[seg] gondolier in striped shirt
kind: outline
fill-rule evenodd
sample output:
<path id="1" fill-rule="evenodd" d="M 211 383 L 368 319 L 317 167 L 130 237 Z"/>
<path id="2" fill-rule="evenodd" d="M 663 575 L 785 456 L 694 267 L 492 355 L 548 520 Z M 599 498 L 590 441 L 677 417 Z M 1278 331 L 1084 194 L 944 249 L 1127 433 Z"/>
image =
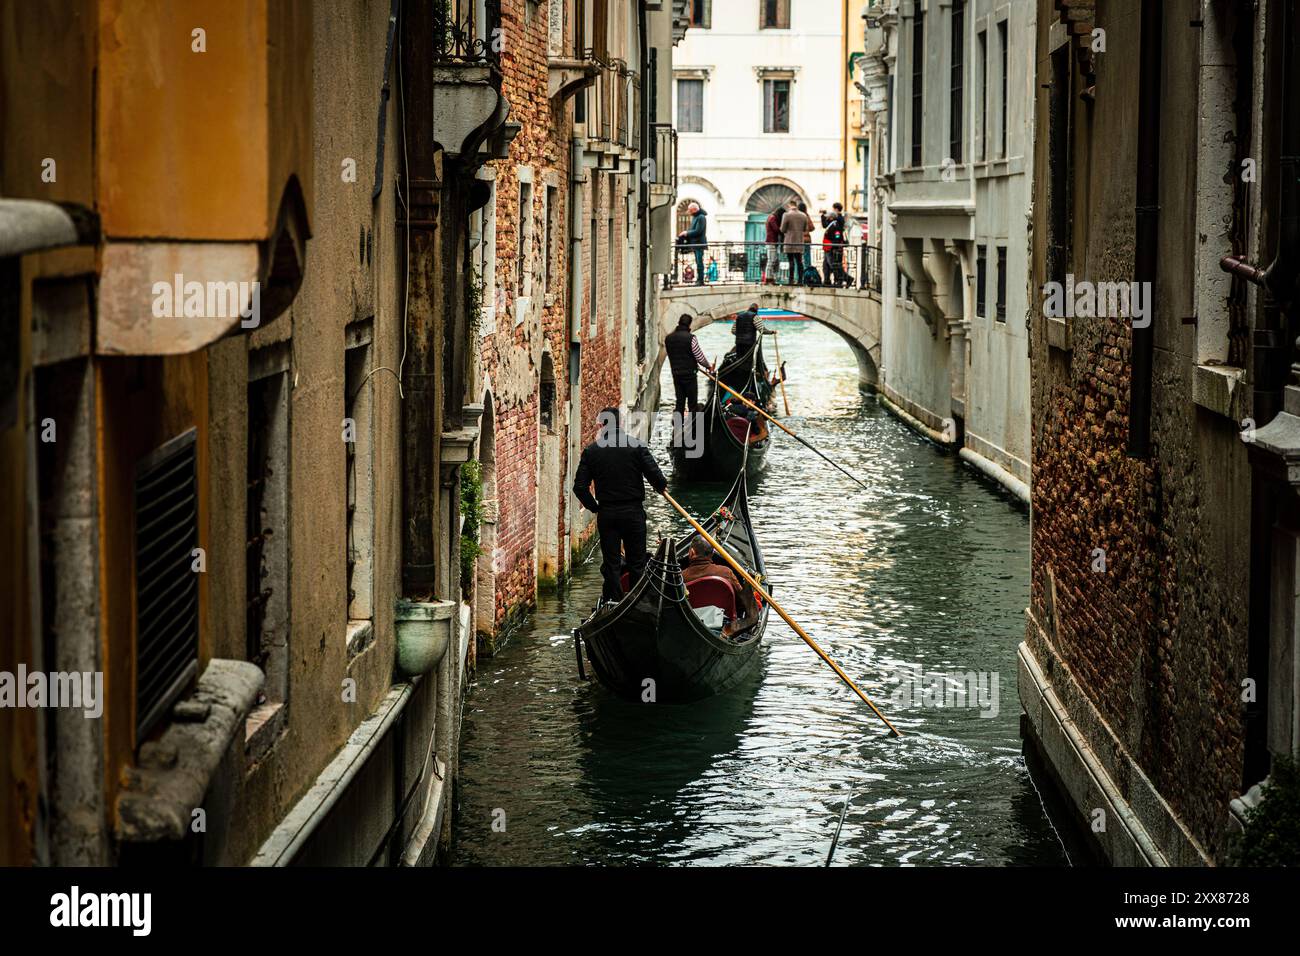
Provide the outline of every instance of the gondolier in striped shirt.
<path id="1" fill-rule="evenodd" d="M 678 327 L 665 338 L 665 348 L 673 378 L 676 397 L 674 413 L 683 418 L 687 411 L 694 412 L 698 410 L 698 385 L 697 368 L 701 368 L 712 374 L 713 369 L 702 350 L 696 337 L 691 331 L 691 315 L 685 313 L 679 317 Z"/>

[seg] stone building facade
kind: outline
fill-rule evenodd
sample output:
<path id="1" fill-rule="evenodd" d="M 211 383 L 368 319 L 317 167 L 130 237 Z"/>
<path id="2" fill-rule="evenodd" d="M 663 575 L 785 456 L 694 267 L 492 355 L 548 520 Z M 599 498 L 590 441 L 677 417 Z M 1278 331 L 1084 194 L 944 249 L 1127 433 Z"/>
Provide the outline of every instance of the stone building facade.
<path id="1" fill-rule="evenodd" d="M 1018 665 L 1024 732 L 1104 857 L 1115 863 L 1174 865 L 1228 862 L 1231 838 L 1275 755 L 1296 752 L 1295 490 L 1288 466 L 1298 455 L 1294 354 L 1297 266 L 1280 208 L 1297 201 L 1293 145 L 1300 141 L 1297 119 L 1296 3 L 1268 0 L 1253 5 L 1191 0 L 1065 3 L 1040 0 L 1038 5 L 1032 328 L 1032 599 Z M 1053 282 L 1071 302 L 1067 311 L 1052 302 Z"/>
<path id="2" fill-rule="evenodd" d="M 875 157 L 870 169 L 869 217 L 881 247 L 882 357 L 879 392 L 890 407 L 933 440 L 959 451 L 963 459 L 1027 503 L 1029 475 L 1028 269 L 1031 183 L 1034 4 L 988 0 L 875 0 L 862 9 L 867 39 L 861 69 Z"/>
<path id="3" fill-rule="evenodd" d="M 463 684 L 472 661 L 472 620 L 459 575 L 461 468 L 477 454 L 479 410 L 470 399 L 472 287 L 466 277 L 474 213 L 488 198 L 476 175 L 507 152 L 509 110 L 492 33 L 500 25 L 496 0 L 379 4 L 353 0 L 332 5 L 328 17 L 310 2 L 137 5 L 108 0 L 61 0 L 47 4 L 4 3 L 0 212 L 14 227 L 0 247 L 4 376 L 0 376 L 0 547 L 5 625 L 0 628 L 0 672 L 80 675 L 103 686 L 94 716 L 72 707 L 0 708 L 0 860 L 6 863 L 423 864 L 435 859 L 449 834 Z M 50 70 L 26 70 L 18 50 L 58 50 Z"/>

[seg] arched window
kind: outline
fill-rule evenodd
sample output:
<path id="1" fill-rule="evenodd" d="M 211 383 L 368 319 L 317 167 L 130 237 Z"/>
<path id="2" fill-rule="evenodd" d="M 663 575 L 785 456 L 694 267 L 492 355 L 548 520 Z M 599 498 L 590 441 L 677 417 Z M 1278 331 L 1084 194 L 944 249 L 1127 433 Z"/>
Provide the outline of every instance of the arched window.
<path id="1" fill-rule="evenodd" d="M 692 217 L 688 210 L 689 205 L 695 200 L 687 199 L 683 199 L 678 205 L 676 210 L 677 232 L 678 234 L 689 229 Z"/>
<path id="2" fill-rule="evenodd" d="M 786 204 L 790 200 L 802 201 L 800 195 L 791 187 L 778 183 L 772 183 L 756 189 L 750 197 L 746 205 L 746 212 L 769 214 L 775 209 Z"/>

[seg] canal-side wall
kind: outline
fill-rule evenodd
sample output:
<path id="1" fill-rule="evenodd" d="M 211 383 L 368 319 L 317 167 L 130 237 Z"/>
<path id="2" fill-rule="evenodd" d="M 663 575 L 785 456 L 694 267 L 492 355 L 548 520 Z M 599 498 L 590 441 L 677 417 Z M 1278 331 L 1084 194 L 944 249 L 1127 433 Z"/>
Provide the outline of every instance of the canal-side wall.
<path id="1" fill-rule="evenodd" d="M 1127 316 L 1050 318 L 1035 304 L 1032 337 L 1033 478 L 1032 501 L 1032 589 L 1020 659 L 1020 690 L 1030 745 L 1040 747 L 1074 806 L 1078 826 L 1095 833 L 1111 862 L 1179 865 L 1225 861 L 1231 830 L 1229 803 L 1245 787 L 1246 703 L 1255 673 L 1247 664 L 1251 566 L 1251 477 L 1237 419 L 1249 413 L 1231 402 L 1231 389 L 1212 395 L 1196 387 L 1205 376 L 1232 376 L 1232 368 L 1202 365 L 1211 339 L 1183 317 L 1227 315 L 1231 283 L 1223 281 L 1215 253 L 1206 265 L 1197 262 L 1204 243 L 1228 251 L 1234 189 L 1215 150 L 1232 141 L 1231 126 L 1199 126 L 1197 117 L 1222 115 L 1235 96 L 1233 83 L 1207 86 L 1194 72 L 1166 80 L 1161 96 L 1158 273 L 1153 291 L 1155 344 L 1150 404 L 1151 448 L 1131 456 L 1134 335 Z M 1035 208 L 1044 227 L 1034 233 L 1033 282 L 1041 288 L 1053 267 L 1083 280 L 1129 282 L 1135 278 L 1140 54 L 1139 4 L 1097 4 L 1093 26 L 1105 30 L 1107 51 L 1090 61 L 1080 56 L 1052 2 L 1039 4 Z M 1165 5 L 1164 62 L 1222 64 L 1222 54 L 1200 44 L 1223 28 L 1185 29 L 1194 4 Z M 1230 211 L 1224 220 L 1206 213 L 1221 196 Z M 1069 163 L 1050 159 L 1069 142 Z M 1052 236 L 1052 223 L 1072 222 L 1070 230 Z M 1228 355 L 1226 333 L 1213 342 Z M 1086 104 L 1080 95 L 1091 85 L 1094 99 Z M 1248 249 L 1259 238 L 1242 229 Z"/>

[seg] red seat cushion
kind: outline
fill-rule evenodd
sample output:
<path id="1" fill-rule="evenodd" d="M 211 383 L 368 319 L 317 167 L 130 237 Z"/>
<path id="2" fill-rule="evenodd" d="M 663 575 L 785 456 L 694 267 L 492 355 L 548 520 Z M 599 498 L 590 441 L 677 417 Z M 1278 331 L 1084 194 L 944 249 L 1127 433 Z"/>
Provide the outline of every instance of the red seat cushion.
<path id="1" fill-rule="evenodd" d="M 750 422 L 744 418 L 730 417 L 726 419 L 728 427 L 737 440 L 741 442 L 745 442 L 751 430 Z"/>
<path id="2" fill-rule="evenodd" d="M 721 607 L 728 618 L 734 620 L 736 616 L 736 597 L 734 589 L 728 581 L 720 577 L 712 576 L 704 576 L 688 583 L 687 587 L 689 604 L 694 608 L 713 606 Z"/>
<path id="3" fill-rule="evenodd" d="M 624 571 L 621 576 L 621 582 L 622 588 L 625 594 L 631 590 L 631 581 L 630 572 Z"/>

